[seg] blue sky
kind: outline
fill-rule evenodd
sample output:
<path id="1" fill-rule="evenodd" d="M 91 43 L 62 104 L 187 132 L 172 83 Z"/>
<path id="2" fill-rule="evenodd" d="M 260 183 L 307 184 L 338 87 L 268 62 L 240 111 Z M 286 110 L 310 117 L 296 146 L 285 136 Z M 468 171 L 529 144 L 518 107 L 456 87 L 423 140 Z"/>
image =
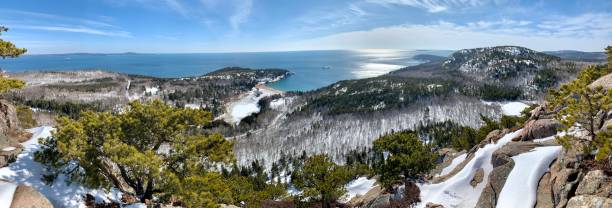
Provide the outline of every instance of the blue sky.
<path id="1" fill-rule="evenodd" d="M 1 38 L 13 41 L 19 46 L 28 48 L 30 54 L 51 53 L 92 52 L 108 53 L 125 52 L 170 53 L 181 52 L 287 51 L 292 50 L 365 49 L 456 49 L 500 45 L 518 45 L 540 50 L 556 50 L 569 49 L 589 51 L 600 51 L 607 45 L 612 44 L 612 1 L 606 0 L 571 1 L 567 0 L 532 1 L 520 0 L 330 0 L 67 0 L 55 1 L 33 0 L 3 0 L 0 10 L 0 24 L 9 27 L 10 32 L 2 34 Z"/>

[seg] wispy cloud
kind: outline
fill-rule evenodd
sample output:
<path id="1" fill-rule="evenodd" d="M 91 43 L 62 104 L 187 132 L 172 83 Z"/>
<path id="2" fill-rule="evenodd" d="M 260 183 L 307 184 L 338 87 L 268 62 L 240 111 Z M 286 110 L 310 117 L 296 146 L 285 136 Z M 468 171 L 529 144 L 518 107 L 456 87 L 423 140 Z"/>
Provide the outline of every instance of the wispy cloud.
<path id="1" fill-rule="evenodd" d="M 241 24 L 245 23 L 248 19 L 252 12 L 253 0 L 240 0 L 234 3 L 236 3 L 234 14 L 232 14 L 229 18 L 229 22 L 231 27 L 234 32 L 239 32 Z"/>
<path id="2" fill-rule="evenodd" d="M 62 16 L 54 14 L 36 12 L 24 11 L 20 10 L 0 9 L 0 15 L 4 20 L 9 19 L 13 19 L 12 17 L 20 17 L 18 18 L 13 18 L 17 20 L 23 20 L 34 21 L 38 20 L 49 21 L 54 21 L 69 22 L 75 24 L 82 24 L 100 27 L 117 27 L 113 25 L 105 22 L 94 20 L 82 18 L 78 18 Z"/>
<path id="3" fill-rule="evenodd" d="M 282 46 L 289 50 L 320 49 L 350 49 L 373 48 L 410 49 L 456 49 L 500 45 L 519 45 L 541 50 L 553 50 L 568 49 L 592 51 L 600 51 L 602 47 L 608 44 L 612 33 L 612 20 L 609 14 L 584 14 L 572 17 L 558 18 L 536 22 L 521 20 L 503 19 L 496 21 L 479 21 L 460 24 L 446 21 L 442 21 L 432 24 L 409 24 L 374 28 L 374 29 L 340 33 L 302 41 Z"/>
<path id="4" fill-rule="evenodd" d="M 359 5 L 354 3 L 350 4 L 343 8 L 331 10 L 323 10 L 306 13 L 306 14 L 296 19 L 301 26 L 298 32 L 305 32 L 338 29 L 343 26 L 353 25 L 363 21 L 365 17 L 369 16 L 371 14 L 365 10 Z"/>
<path id="5" fill-rule="evenodd" d="M 483 5 L 489 2 L 488 0 L 366 0 L 367 2 L 380 4 L 385 5 L 402 5 L 425 9 L 429 12 L 435 13 L 440 12 L 446 11 L 453 8 L 458 8 L 473 7 Z"/>
<path id="6" fill-rule="evenodd" d="M 185 17 L 189 16 L 188 11 L 178 0 L 163 0 L 163 1 L 167 6 L 181 15 Z"/>
<path id="7" fill-rule="evenodd" d="M 16 25 L 11 27 L 21 29 L 43 30 L 48 31 L 56 31 L 65 32 L 80 33 L 98 35 L 108 36 L 115 37 L 132 37 L 130 33 L 125 31 L 105 31 L 97 29 L 90 28 L 84 27 L 77 27 L 55 26 L 47 26 L 27 25 Z"/>
<path id="8" fill-rule="evenodd" d="M 608 13 L 586 13 L 578 16 L 557 16 L 537 24 L 538 29 L 549 34 L 563 36 L 593 37 L 605 37 L 612 38 L 612 14 Z"/>
<path id="9" fill-rule="evenodd" d="M 102 0 L 105 2 L 116 7 L 135 6 L 143 8 L 156 10 L 163 11 L 168 11 L 175 12 L 179 14 L 184 17 L 189 17 L 190 13 L 189 9 L 179 0 Z"/>
<path id="10" fill-rule="evenodd" d="M 14 29 L 19 29 L 38 30 L 49 31 L 66 32 L 115 37 L 131 37 L 130 32 L 124 31 L 117 28 L 120 28 L 112 24 L 96 20 L 80 18 L 68 17 L 54 14 L 15 10 L 10 10 L 0 9 L 2 12 L 0 15 L 0 20 L 9 26 Z"/>

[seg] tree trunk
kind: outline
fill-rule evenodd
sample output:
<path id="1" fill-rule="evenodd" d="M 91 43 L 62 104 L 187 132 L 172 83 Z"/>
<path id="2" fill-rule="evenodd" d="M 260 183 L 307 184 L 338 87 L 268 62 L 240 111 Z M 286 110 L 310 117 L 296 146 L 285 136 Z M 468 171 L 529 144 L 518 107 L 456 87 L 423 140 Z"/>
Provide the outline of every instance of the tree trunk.
<path id="1" fill-rule="evenodd" d="M 147 201 L 145 200 L 151 200 L 152 198 L 154 186 L 154 183 L 152 179 L 149 179 L 147 183 L 147 185 L 141 198 L 141 202 L 144 203 Z"/>

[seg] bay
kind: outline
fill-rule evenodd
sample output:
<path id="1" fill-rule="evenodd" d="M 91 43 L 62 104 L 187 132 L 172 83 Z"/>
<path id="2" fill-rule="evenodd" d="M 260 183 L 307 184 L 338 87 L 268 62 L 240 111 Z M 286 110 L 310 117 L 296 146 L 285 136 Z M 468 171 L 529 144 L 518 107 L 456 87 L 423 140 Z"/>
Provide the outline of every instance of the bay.
<path id="1" fill-rule="evenodd" d="M 18 58 L 0 60 L 0 67 L 4 70 L 10 72 L 37 71 L 51 71 L 97 69 L 105 70 L 123 73 L 169 78 L 192 76 L 199 76 L 221 68 L 234 66 L 259 69 L 264 68 L 280 68 L 289 70 L 293 73 L 290 77 L 268 85 L 274 88 L 285 91 L 306 91 L 320 88 L 341 80 L 365 78 L 377 76 L 408 66 L 419 64 L 424 61 L 414 59 L 414 55 L 425 54 L 447 56 L 451 51 L 437 51 L 425 50 L 407 51 L 385 50 L 332 50 L 330 51 L 307 51 L 273 52 L 212 53 L 170 54 L 147 54 L 133 53 L 111 54 L 63 54 L 41 55 L 25 55 Z"/>

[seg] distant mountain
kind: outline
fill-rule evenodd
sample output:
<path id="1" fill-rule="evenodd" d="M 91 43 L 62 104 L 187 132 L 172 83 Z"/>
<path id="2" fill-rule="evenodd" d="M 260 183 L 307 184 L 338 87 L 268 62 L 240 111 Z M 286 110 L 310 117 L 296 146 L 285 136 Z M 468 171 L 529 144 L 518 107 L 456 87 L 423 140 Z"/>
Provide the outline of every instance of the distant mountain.
<path id="1" fill-rule="evenodd" d="M 515 77 L 523 72 L 532 72 L 545 68 L 548 64 L 560 61 L 559 57 L 549 55 L 522 47 L 512 46 L 499 46 L 494 47 L 467 49 L 460 50 L 454 53 L 447 59 L 443 62 L 442 67 L 448 70 L 454 70 L 479 80 L 501 80 Z"/>
<path id="2" fill-rule="evenodd" d="M 426 54 L 418 54 L 413 57 L 413 59 L 421 61 L 430 62 L 434 61 L 438 61 L 446 59 L 446 57 L 436 55 Z"/>
<path id="3" fill-rule="evenodd" d="M 603 52 L 587 52 L 571 50 L 562 50 L 560 51 L 546 51 L 542 52 L 551 55 L 557 56 L 563 59 L 579 61 L 600 62 L 604 62 L 607 58 L 605 53 Z"/>
<path id="4" fill-rule="evenodd" d="M 484 99 L 518 99 L 533 99 L 544 93 L 547 88 L 555 86 L 559 83 L 570 78 L 586 63 L 563 59 L 559 57 L 517 46 L 497 46 L 483 48 L 465 49 L 457 51 L 444 60 L 434 61 L 428 63 L 410 67 L 391 72 L 388 76 L 428 78 L 439 78 L 447 80 L 453 80 L 463 85 L 463 89 L 466 94 L 478 96 Z"/>

